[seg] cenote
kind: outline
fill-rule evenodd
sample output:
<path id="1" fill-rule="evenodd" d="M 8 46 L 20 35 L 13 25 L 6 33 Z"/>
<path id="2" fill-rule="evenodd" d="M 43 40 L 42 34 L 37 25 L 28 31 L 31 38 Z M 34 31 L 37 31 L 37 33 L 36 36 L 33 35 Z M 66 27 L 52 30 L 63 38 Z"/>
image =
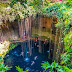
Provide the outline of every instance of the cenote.
<path id="1" fill-rule="evenodd" d="M 72 6 L 71 4 L 72 0 L 0 0 L 0 72 L 72 72 Z"/>
<path id="2" fill-rule="evenodd" d="M 32 18 L 31 23 L 29 19 L 25 19 L 21 20 L 19 26 L 18 25 L 18 30 L 15 30 L 13 26 L 13 28 L 15 31 L 15 33 L 17 33 L 19 40 L 9 41 L 12 43 L 18 43 L 18 46 L 17 46 L 13 49 L 9 51 L 4 58 L 4 64 L 10 66 L 8 67 L 12 66 L 12 68 L 6 72 L 17 72 L 16 67 L 17 66 L 18 68 L 18 66 L 24 70 L 25 71 L 27 70 L 29 72 L 41 72 L 39 71 L 43 72 L 45 69 L 40 66 L 42 66 L 41 63 L 45 62 L 43 61 L 48 61 L 51 65 L 53 57 L 54 43 L 54 35 L 55 35 L 50 28 L 52 26 L 50 26 L 51 24 L 52 23 L 50 18 L 44 18 L 42 17 L 38 15 L 38 17 L 36 17 L 36 20 Z M 41 24 L 40 22 L 44 19 L 44 23 L 42 22 Z M 47 72 L 50 70 L 48 69 L 46 69 Z M 45 22 L 47 23 L 45 26 Z M 49 24 L 50 22 L 50 25 L 47 24 Z M 34 22 L 35 21 L 37 22 Z"/>
<path id="3" fill-rule="evenodd" d="M 12 50 L 8 52 L 10 53 L 7 53 L 4 59 L 5 60 L 5 64 L 9 66 L 12 66 L 11 70 L 7 71 L 8 72 L 17 72 L 16 67 L 14 66 L 19 66 L 19 67 L 24 69 L 22 70 L 28 70 L 28 72 L 41 72 L 39 71 L 43 72 L 44 69 L 41 67 L 41 63 L 44 61 L 48 61 L 50 63 L 53 61 L 50 59 L 48 59 L 49 49 L 49 43 L 47 39 L 46 42 L 42 41 L 40 41 L 40 43 L 42 50 L 40 54 L 39 49 L 39 42 L 38 37 L 35 41 L 34 38 L 32 41 L 30 40 L 30 43 L 32 51 L 30 52 L 32 52 L 30 56 L 29 46 L 28 43 L 29 41 L 27 40 L 21 43 L 19 44 L 21 45 L 19 45 L 15 48 Z M 53 53 L 53 49 L 49 50 L 52 52 L 50 53 Z M 23 48 L 22 46 L 23 44 Z M 32 46 L 31 44 L 32 43 Z M 53 44 L 52 45 L 53 47 Z M 52 55 L 51 56 L 52 58 Z"/>
<path id="4" fill-rule="evenodd" d="M 4 58 L 4 64 L 10 66 L 8 67 L 12 66 L 11 70 L 6 71 L 9 72 L 17 72 L 16 67 L 17 66 L 18 68 L 18 66 L 24 70 L 25 71 L 27 70 L 29 72 L 41 72 L 39 71 L 43 72 L 45 69 L 41 67 L 41 63 L 45 62 L 43 61 L 48 61 L 51 65 L 53 57 L 54 43 L 54 32 L 51 32 L 53 31 L 49 28 L 52 27 L 47 24 L 49 23 L 51 24 L 52 23 L 50 18 L 44 18 L 40 16 L 39 15 L 36 19 L 36 20 L 32 18 L 33 19 L 31 23 L 30 20 L 28 19 L 25 19 L 21 20 L 20 24 L 19 25 L 19 30 L 17 30 L 15 31 L 19 33 L 16 35 L 20 36 L 17 38 L 19 38 L 18 42 L 17 40 L 11 41 L 9 42 L 15 43 L 13 42 L 20 44 L 13 49 L 9 51 Z M 38 19 L 40 20 L 44 19 L 44 23 L 39 23 L 42 21 L 38 21 Z M 50 70 L 48 69 L 47 69 L 47 72 Z M 45 22 L 47 23 L 45 26 Z M 28 20 L 29 20 L 29 22 L 27 21 Z M 37 22 L 34 22 L 35 21 Z"/>

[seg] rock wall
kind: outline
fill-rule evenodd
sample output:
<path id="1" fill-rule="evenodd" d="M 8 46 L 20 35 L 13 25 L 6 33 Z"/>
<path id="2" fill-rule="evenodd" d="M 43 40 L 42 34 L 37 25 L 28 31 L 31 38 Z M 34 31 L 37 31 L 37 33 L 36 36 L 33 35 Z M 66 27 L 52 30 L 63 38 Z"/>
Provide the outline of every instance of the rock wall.
<path id="1" fill-rule="evenodd" d="M 4 26 L 1 26 L 0 38 L 0 42 L 7 40 L 15 40 L 16 39 L 17 41 L 19 32 L 18 26 L 18 22 L 16 21 L 13 22 L 9 23 L 11 22 L 7 22 L 8 26 L 7 28 L 4 24 Z"/>
<path id="2" fill-rule="evenodd" d="M 24 22 L 22 23 L 22 19 L 21 22 L 19 22 L 16 20 L 14 22 L 11 22 L 11 23 L 10 22 L 6 22 L 5 25 L 2 26 L 0 26 L 0 31 L 2 31 L 0 32 L 0 43 L 1 41 L 5 41 L 5 40 L 18 40 L 20 35 L 22 35 L 22 31 L 24 30 L 22 28 L 24 24 Z M 52 32 L 53 34 L 55 34 L 54 32 L 56 31 L 54 29 L 55 29 L 55 26 L 53 22 L 52 18 L 44 18 L 42 17 L 40 18 L 40 20 L 36 18 L 35 19 L 31 18 L 31 27 L 34 27 L 35 26 L 36 27 L 37 26 L 37 27 L 39 27 L 39 24 L 41 20 L 41 26 L 42 26 L 42 28 L 46 28 L 51 30 L 52 29 L 53 31 Z M 26 29 L 28 29 L 28 25 L 27 25 L 28 23 L 26 23 L 27 27 L 25 25 Z M 36 26 L 35 25 L 36 25 Z"/>

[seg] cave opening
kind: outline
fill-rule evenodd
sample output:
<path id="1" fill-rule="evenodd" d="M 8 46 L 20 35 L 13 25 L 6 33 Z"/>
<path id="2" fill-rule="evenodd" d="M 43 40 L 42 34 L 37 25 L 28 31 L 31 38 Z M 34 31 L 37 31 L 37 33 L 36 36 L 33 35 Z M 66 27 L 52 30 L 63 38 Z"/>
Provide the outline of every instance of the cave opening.
<path id="1" fill-rule="evenodd" d="M 29 70 L 29 72 L 35 72 L 35 71 L 37 72 L 45 70 L 41 67 L 41 63 L 44 61 L 49 61 L 47 62 L 52 63 L 53 60 L 54 46 L 55 30 L 55 26 L 53 22 L 52 18 L 48 18 L 40 16 L 36 15 L 38 16 L 35 18 L 31 17 L 25 18 L 27 19 L 23 19 L 19 22 L 18 23 L 18 28 L 17 26 L 18 30 L 17 28 L 18 32 L 17 30 L 19 40 L 12 40 L 11 43 L 15 43 L 14 42 L 21 44 L 15 48 L 7 53 L 7 54 L 4 59 L 5 59 L 5 64 L 11 66 L 12 66 L 12 69 L 8 72 L 12 72 L 14 71 L 16 72 L 16 70 L 15 66 L 18 66 L 24 69 L 25 70 Z M 54 28 L 54 32 L 53 30 Z"/>

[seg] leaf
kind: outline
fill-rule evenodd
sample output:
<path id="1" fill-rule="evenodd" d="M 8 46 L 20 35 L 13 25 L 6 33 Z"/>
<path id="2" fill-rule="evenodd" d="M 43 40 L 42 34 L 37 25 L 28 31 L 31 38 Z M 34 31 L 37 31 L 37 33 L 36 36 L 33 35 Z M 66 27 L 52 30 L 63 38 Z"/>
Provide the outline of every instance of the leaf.
<path id="1" fill-rule="evenodd" d="M 41 68 L 42 67 L 45 69 L 51 68 L 51 64 L 50 66 L 49 62 L 40 63 L 42 64 Z"/>
<path id="2" fill-rule="evenodd" d="M 28 71 L 23 71 L 23 69 L 18 66 L 19 67 L 15 66 L 17 71 L 22 72 L 26 72 Z"/>

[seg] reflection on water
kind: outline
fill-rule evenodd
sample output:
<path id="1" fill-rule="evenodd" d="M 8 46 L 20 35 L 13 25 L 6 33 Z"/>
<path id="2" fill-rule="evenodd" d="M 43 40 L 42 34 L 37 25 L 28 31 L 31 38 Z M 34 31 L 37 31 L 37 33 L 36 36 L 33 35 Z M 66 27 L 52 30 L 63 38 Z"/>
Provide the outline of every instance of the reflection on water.
<path id="1" fill-rule="evenodd" d="M 12 54 L 12 55 L 19 56 L 21 56 L 16 52 L 18 51 L 14 51 Z"/>
<path id="2" fill-rule="evenodd" d="M 51 29 L 45 28 L 45 29 L 41 29 L 41 36 L 40 36 L 42 39 L 51 39 L 51 40 L 54 40 L 54 34 L 51 33 Z M 39 29 L 37 28 L 32 27 L 32 36 L 36 37 L 39 36 Z M 46 29 L 46 30 L 45 30 Z M 48 29 L 48 30 L 47 29 Z"/>
<path id="3" fill-rule="evenodd" d="M 46 51 L 49 53 L 51 51 Z"/>
<path id="4" fill-rule="evenodd" d="M 10 56 L 6 58 L 6 64 L 10 66 L 14 65 L 14 58 L 11 56 Z"/>
<path id="5" fill-rule="evenodd" d="M 29 62 L 29 58 L 28 57 L 24 59 L 25 62 Z"/>
<path id="6" fill-rule="evenodd" d="M 40 71 L 43 72 L 44 69 L 41 67 L 41 64 L 43 61 L 49 61 L 51 63 L 51 60 L 48 59 L 48 54 L 47 51 L 49 51 L 49 43 L 46 42 L 45 45 L 43 41 L 41 41 L 41 48 L 42 48 L 42 53 L 39 53 L 39 46 L 38 47 L 39 43 L 38 42 L 34 42 L 35 40 L 32 41 L 32 55 L 31 56 L 29 55 L 29 50 L 28 49 L 27 46 L 25 46 L 26 47 L 24 52 L 22 52 L 22 49 L 20 45 L 11 51 L 7 55 L 9 55 L 8 57 L 7 56 L 4 58 L 5 59 L 5 63 L 6 65 L 12 66 L 12 69 L 6 72 L 17 72 L 15 66 L 19 66 L 20 68 L 23 68 L 23 70 L 27 70 L 28 72 L 40 72 Z M 27 41 L 26 41 L 26 44 L 27 44 Z M 35 45 L 35 43 L 37 44 Z M 27 51 L 25 52 L 25 51 Z M 23 57 L 23 56 L 25 56 Z M 25 44 L 24 44 L 25 45 Z M 26 53 L 27 52 L 27 53 Z"/>

